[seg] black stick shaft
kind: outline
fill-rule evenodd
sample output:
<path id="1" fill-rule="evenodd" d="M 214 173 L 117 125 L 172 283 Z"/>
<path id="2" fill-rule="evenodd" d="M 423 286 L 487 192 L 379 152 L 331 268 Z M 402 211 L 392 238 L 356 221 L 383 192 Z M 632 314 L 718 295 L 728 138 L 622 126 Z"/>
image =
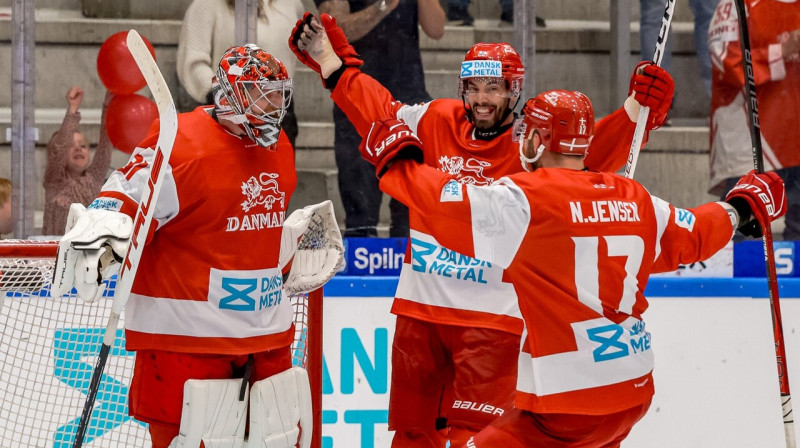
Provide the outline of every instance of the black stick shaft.
<path id="1" fill-rule="evenodd" d="M 102 378 L 103 373 L 110 350 L 110 346 L 104 343 L 101 347 L 92 376 L 87 396 L 76 433 L 76 437 L 72 448 L 80 448 L 82 447 L 88 425 L 91 419 L 91 415 Z"/>

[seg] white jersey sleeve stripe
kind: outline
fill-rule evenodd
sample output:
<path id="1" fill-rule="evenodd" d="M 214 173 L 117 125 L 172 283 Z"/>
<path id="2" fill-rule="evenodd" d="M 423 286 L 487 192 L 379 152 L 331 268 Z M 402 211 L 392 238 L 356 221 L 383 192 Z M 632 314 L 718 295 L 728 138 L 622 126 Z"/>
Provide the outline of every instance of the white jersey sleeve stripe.
<path id="1" fill-rule="evenodd" d="M 666 229 L 671 213 L 670 204 L 663 200 L 655 196 L 651 196 L 652 201 L 654 208 L 654 213 L 656 220 L 657 227 L 654 256 L 654 260 L 658 259 L 661 253 L 661 239 Z"/>
<path id="2" fill-rule="evenodd" d="M 415 134 L 418 132 L 418 124 L 424 114 L 427 112 L 430 102 L 413 105 L 403 105 L 397 112 L 397 118 L 405 122 Z"/>
<path id="3" fill-rule="evenodd" d="M 140 169 L 132 173 L 126 173 L 121 170 L 116 170 L 111 174 L 103 187 L 104 192 L 112 191 L 123 194 L 138 202 L 140 201 L 149 178 L 150 173 L 149 169 Z M 178 214 L 180 207 L 176 183 L 172 171 L 172 166 L 168 164 L 166 168 L 158 202 L 154 214 L 154 218 L 160 227 L 167 223 Z M 137 154 L 141 156 L 147 167 L 151 166 L 156 153 L 152 148 L 136 148 L 131 160 L 135 158 Z M 113 209 L 118 212 L 121 207 L 121 202 L 117 201 L 108 202 L 101 199 L 94 202 L 92 208 L 100 208 Z"/>
<path id="4" fill-rule="evenodd" d="M 473 240 L 475 255 L 477 259 L 495 263 L 504 268 L 508 267 L 514 258 L 527 231 L 531 218 L 530 205 L 524 193 L 514 182 L 507 178 L 503 178 L 489 186 L 476 187 L 468 184 L 467 190 L 471 205 L 472 214 Z"/>

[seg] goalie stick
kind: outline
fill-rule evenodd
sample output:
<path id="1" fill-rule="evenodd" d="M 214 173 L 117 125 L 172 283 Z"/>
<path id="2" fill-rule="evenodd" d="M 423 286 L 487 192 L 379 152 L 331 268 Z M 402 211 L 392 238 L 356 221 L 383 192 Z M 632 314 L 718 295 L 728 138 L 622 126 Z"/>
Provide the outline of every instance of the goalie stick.
<path id="1" fill-rule="evenodd" d="M 771 222 L 761 223 L 763 245 L 766 264 L 770 306 L 773 326 L 773 334 L 781 400 L 786 448 L 796 448 L 796 441 L 792 411 L 791 397 L 786 356 L 774 252 Z M 764 172 L 763 152 L 761 140 L 754 72 L 752 64 L 750 42 L 744 0 L 735 0 L 738 17 L 744 77 L 744 90 L 749 121 L 749 126 L 754 167 L 756 171 L 760 173 Z"/>
<path id="2" fill-rule="evenodd" d="M 129 297 L 147 235 L 153 218 L 154 211 L 159 195 L 163 179 L 177 133 L 177 113 L 167 84 L 143 40 L 135 30 L 130 30 L 127 36 L 127 45 L 145 79 L 158 108 L 160 124 L 159 134 L 155 150 L 156 154 L 150 170 L 147 186 L 140 201 L 134 220 L 134 228 L 130 243 L 120 271 L 111 311 L 105 331 L 101 348 L 92 376 L 83 411 L 79 421 L 73 448 L 80 448 L 83 442 L 110 349 L 113 345 L 121 313 Z"/>
<path id="3" fill-rule="evenodd" d="M 632 140 L 624 173 L 625 178 L 633 178 L 646 127 L 646 124 L 650 109 L 649 107 L 642 106 L 639 111 L 634 134 Z M 665 10 L 654 53 L 653 60 L 655 64 L 660 66 L 663 57 L 671 23 L 674 14 L 675 0 L 667 0 Z"/>

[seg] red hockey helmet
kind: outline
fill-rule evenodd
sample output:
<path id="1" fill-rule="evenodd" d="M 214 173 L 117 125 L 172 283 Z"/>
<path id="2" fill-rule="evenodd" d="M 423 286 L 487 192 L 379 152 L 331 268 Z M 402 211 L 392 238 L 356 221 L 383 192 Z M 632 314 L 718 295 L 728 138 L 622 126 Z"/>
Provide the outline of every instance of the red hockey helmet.
<path id="1" fill-rule="evenodd" d="M 584 156 L 588 151 L 589 145 L 594 132 L 594 119 L 593 108 L 588 97 L 579 91 L 550 90 L 528 100 L 523 107 L 520 127 L 516 134 L 520 139 L 520 157 L 523 163 L 523 167 L 527 169 L 526 163 L 534 163 L 541 155 L 544 150 L 564 154 Z M 540 136 L 541 144 L 536 150 L 536 154 L 532 159 L 524 156 L 523 147 L 524 140 L 532 138 L 534 131 Z"/>
<path id="2" fill-rule="evenodd" d="M 270 146 L 277 141 L 281 124 L 291 100 L 293 90 L 292 82 L 284 65 L 274 56 L 253 44 L 230 47 L 220 59 L 215 79 L 213 83 L 214 98 L 218 116 L 227 119 L 243 128 L 249 137 L 261 146 Z"/>
<path id="3" fill-rule="evenodd" d="M 510 44 L 501 42 L 502 43 L 478 43 L 472 46 L 466 54 L 461 66 L 459 89 L 459 96 L 463 97 L 467 90 L 469 78 L 503 78 L 507 83 L 506 87 L 509 91 L 509 97 L 518 97 L 521 93 L 524 76 L 524 68 L 520 56 Z"/>

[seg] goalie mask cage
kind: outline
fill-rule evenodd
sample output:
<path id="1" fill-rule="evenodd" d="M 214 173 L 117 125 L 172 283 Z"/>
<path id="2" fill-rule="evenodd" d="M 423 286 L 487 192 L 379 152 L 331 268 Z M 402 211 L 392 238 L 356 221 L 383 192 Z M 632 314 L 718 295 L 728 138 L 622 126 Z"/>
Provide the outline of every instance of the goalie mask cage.
<path id="1" fill-rule="evenodd" d="M 51 297 L 49 293 L 58 242 L 8 240 L 0 242 L 0 448 L 68 448 L 72 446 L 112 303 L 106 296 L 93 303 L 86 303 L 75 295 L 74 290 L 62 297 Z M 124 350 L 124 331 L 120 323 L 99 389 L 84 443 L 85 447 L 141 448 L 151 446 L 146 425 L 128 416 L 127 393 L 133 371 L 134 353 Z M 321 439 L 322 290 L 292 296 L 296 334 L 292 349 L 293 364 L 308 369 L 311 383 L 314 423 L 312 447 L 319 448 Z M 107 285 L 107 294 L 113 294 L 114 280 Z"/>

